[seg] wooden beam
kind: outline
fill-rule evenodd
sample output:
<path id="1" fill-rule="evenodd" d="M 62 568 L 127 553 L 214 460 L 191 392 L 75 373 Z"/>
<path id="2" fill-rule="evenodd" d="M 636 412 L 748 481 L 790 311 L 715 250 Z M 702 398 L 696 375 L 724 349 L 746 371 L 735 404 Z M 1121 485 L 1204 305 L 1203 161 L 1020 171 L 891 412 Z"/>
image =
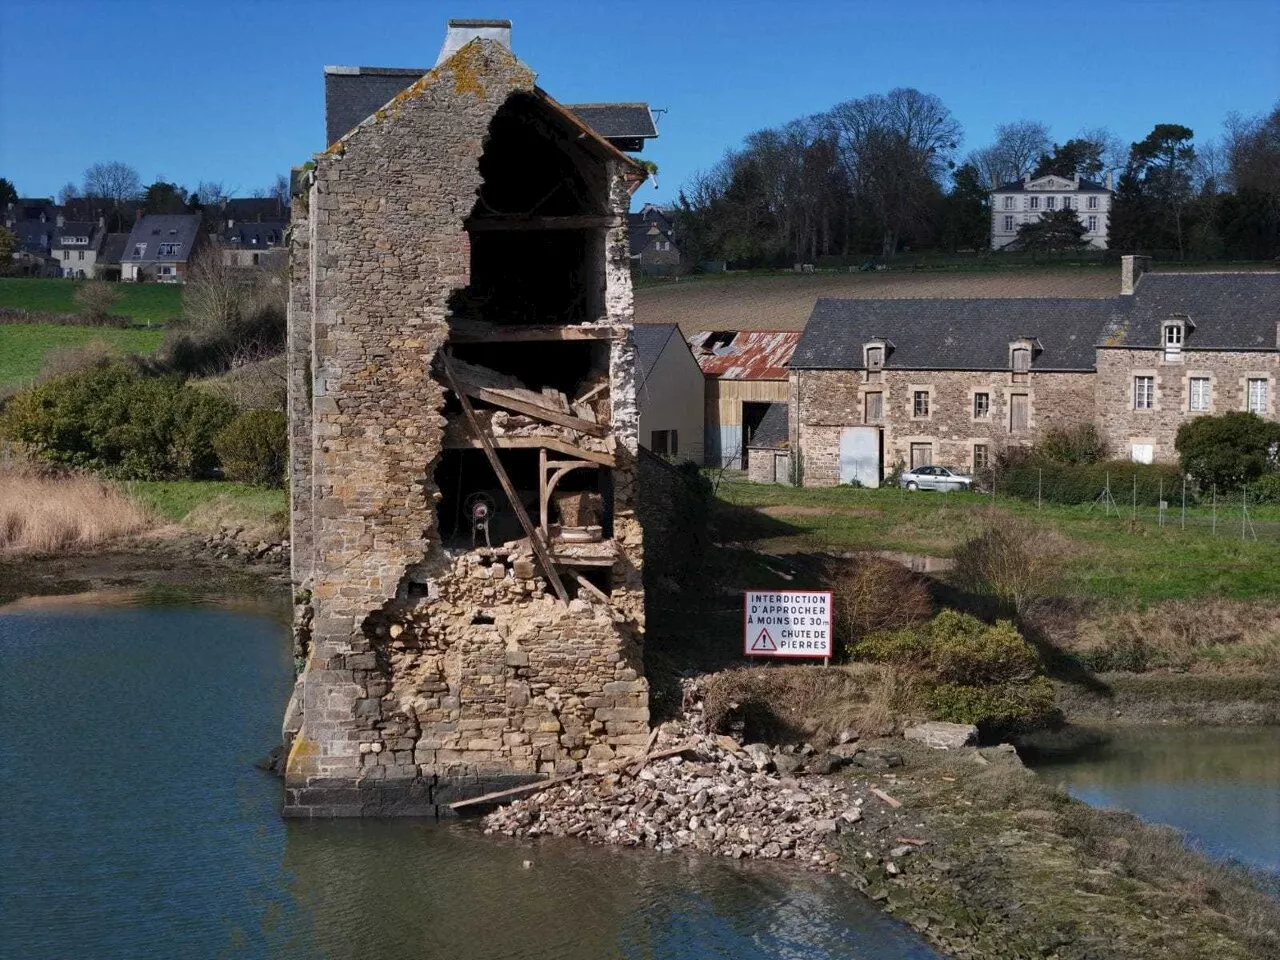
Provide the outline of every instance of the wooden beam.
<path id="1" fill-rule="evenodd" d="M 569 775 L 538 781 L 508 789 L 489 793 L 479 796 L 451 803 L 449 808 L 456 810 L 473 805 L 493 802 L 498 800 L 523 794 L 532 794 L 565 783 L 574 781 L 586 777 L 586 773 L 580 772 Z"/>
<path id="2" fill-rule="evenodd" d="M 545 543 L 532 523 L 490 439 L 488 431 L 477 417 L 466 394 L 460 389 L 446 354 L 440 353 L 441 368 L 450 388 L 456 395 L 468 423 L 484 450 L 492 468 L 521 524 L 534 552 L 557 596 L 562 602 L 569 603 L 567 592 L 554 566 Z"/>
<path id="3" fill-rule="evenodd" d="M 500 342 L 621 340 L 627 336 L 627 327 L 615 325 L 600 325 L 498 324 L 463 321 L 457 321 L 449 328 L 448 341 L 457 344 Z"/>
<path id="4" fill-rule="evenodd" d="M 616 558 L 598 557 L 578 557 L 566 555 L 553 555 L 553 561 L 560 566 L 604 567 L 611 567 L 617 562 Z"/>
<path id="5" fill-rule="evenodd" d="M 540 528 L 543 534 L 549 538 L 549 493 L 547 489 L 547 455 L 545 447 L 539 447 L 539 492 Z"/>
<path id="6" fill-rule="evenodd" d="M 487 403 L 547 422 L 566 427 L 591 436 L 602 438 L 608 435 L 608 426 L 598 424 L 521 399 L 517 399 L 506 392 L 462 383 L 459 388 L 469 396 Z"/>
<path id="7" fill-rule="evenodd" d="M 586 462 L 576 461 L 570 461 L 548 460 L 544 463 L 544 468 L 565 468 L 588 467 L 597 467 L 601 464 L 591 461 Z"/>
<path id="8" fill-rule="evenodd" d="M 558 216 L 532 215 L 488 215 L 469 217 L 463 225 L 470 233 L 503 231 L 604 229 L 615 228 L 624 225 L 623 219 L 617 215 L 582 214 Z"/>
<path id="9" fill-rule="evenodd" d="M 534 436 L 530 437 L 514 436 L 516 437 L 491 437 L 491 441 L 497 449 L 533 449 L 544 448 L 593 462 L 606 467 L 616 467 L 616 460 L 612 454 L 589 450 L 559 438 Z M 478 448 L 482 445 L 475 438 L 461 437 L 446 441 L 445 448 Z"/>
<path id="10" fill-rule="evenodd" d="M 575 573 L 574 578 L 581 588 L 585 590 L 593 596 L 612 609 L 614 608 L 610 597 L 583 576 Z"/>

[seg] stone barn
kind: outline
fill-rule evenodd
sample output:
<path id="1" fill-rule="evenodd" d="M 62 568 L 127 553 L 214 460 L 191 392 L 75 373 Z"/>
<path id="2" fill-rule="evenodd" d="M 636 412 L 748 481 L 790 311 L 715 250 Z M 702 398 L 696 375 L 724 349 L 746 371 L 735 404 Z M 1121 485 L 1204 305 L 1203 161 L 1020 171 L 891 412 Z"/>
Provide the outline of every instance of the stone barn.
<path id="1" fill-rule="evenodd" d="M 293 575 L 298 593 L 296 646 L 301 671 L 286 718 L 286 816 L 433 815 L 450 802 L 554 774 L 590 769 L 643 750 L 648 736 L 648 690 L 641 663 L 643 537 L 636 515 L 637 415 L 627 221 L 630 194 L 646 179 L 646 170 L 536 85 L 534 74 L 509 48 L 509 22 L 453 22 L 440 62 L 345 132 L 299 176 L 291 229 L 289 361 Z"/>

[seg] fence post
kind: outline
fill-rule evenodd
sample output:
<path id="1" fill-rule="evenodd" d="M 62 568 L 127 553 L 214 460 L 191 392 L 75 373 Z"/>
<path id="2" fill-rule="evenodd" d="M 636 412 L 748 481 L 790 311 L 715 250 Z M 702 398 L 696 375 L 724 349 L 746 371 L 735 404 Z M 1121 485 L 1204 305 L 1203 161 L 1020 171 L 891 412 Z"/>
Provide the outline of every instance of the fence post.
<path id="1" fill-rule="evenodd" d="M 1163 478 L 1161 477 L 1159 481 L 1158 503 L 1157 507 L 1158 517 L 1158 525 L 1162 530 L 1164 523 L 1164 511 L 1163 488 Z"/>
<path id="2" fill-rule="evenodd" d="M 1185 531 L 1186 523 L 1186 476 L 1184 475 L 1182 479 L 1181 517 L 1181 527 L 1183 531 Z"/>
<path id="3" fill-rule="evenodd" d="M 1136 487 L 1137 483 L 1136 472 L 1133 474 L 1132 487 L 1132 509 L 1131 520 L 1136 523 Z"/>
<path id="4" fill-rule="evenodd" d="M 1041 509 L 1042 488 L 1043 468 L 1039 468 L 1038 471 L 1037 500 L 1037 509 Z"/>
<path id="5" fill-rule="evenodd" d="M 1211 514 L 1212 518 L 1211 535 L 1216 537 L 1216 482 L 1212 486 L 1212 501 Z"/>
<path id="6" fill-rule="evenodd" d="M 1242 490 L 1242 503 L 1241 526 L 1241 541 L 1244 542 L 1246 538 L 1247 504 L 1247 497 L 1248 487 L 1246 483 Z"/>

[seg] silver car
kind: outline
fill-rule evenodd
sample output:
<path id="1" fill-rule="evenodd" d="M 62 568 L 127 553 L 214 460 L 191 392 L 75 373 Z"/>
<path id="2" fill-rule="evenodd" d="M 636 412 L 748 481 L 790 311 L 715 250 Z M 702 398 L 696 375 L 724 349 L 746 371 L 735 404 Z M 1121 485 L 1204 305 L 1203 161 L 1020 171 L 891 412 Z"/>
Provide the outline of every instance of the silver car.
<path id="1" fill-rule="evenodd" d="M 933 490 L 946 491 L 971 490 L 973 482 L 972 477 L 942 466 L 926 465 L 902 473 L 898 485 L 908 490 Z"/>

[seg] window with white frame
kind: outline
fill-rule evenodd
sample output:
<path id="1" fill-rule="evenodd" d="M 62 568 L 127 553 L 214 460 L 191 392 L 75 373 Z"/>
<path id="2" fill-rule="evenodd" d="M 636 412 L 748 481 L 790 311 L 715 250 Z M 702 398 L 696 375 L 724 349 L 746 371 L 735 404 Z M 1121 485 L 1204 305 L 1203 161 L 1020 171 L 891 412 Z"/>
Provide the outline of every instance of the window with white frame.
<path id="1" fill-rule="evenodd" d="M 1134 380 L 1134 409 L 1141 410 L 1154 409 L 1154 376 L 1137 376 Z"/>
<path id="2" fill-rule="evenodd" d="M 1014 229 L 1014 217 L 1010 215 L 1005 215 L 1003 221 L 1003 228 L 1005 232 L 1012 232 Z"/>
<path id="3" fill-rule="evenodd" d="M 973 396 L 973 415 L 974 419 L 987 419 L 990 415 L 990 394 L 986 392 L 976 392 Z"/>
<path id="4" fill-rule="evenodd" d="M 930 394 L 928 390 L 916 390 L 913 396 L 913 416 L 917 418 L 925 418 L 929 416 L 930 412 Z"/>
<path id="5" fill-rule="evenodd" d="M 135 243 L 132 255 L 134 259 L 142 259 L 146 253 L 147 243 Z"/>
<path id="6" fill-rule="evenodd" d="M 1090 232 L 1098 232 L 1098 217 L 1094 215 L 1090 215 L 1087 219 L 1086 224 L 1087 230 Z"/>
<path id="7" fill-rule="evenodd" d="M 1045 198 L 1045 204 L 1046 210 L 1051 211 L 1055 210 L 1057 198 L 1053 196 L 1049 196 Z"/>
<path id="8" fill-rule="evenodd" d="M 180 256 L 182 245 L 181 243 L 174 243 L 160 243 L 158 247 L 158 256 L 163 257 L 176 257 Z"/>
<path id="9" fill-rule="evenodd" d="M 1003 209 L 1008 210 L 1014 210 L 1015 198 L 1011 196 L 1005 196 L 1003 199 Z"/>
<path id="10" fill-rule="evenodd" d="M 1163 332 L 1163 337 L 1166 360 L 1180 360 L 1183 343 L 1183 326 L 1178 323 L 1169 323 L 1164 325 Z"/>
<path id="11" fill-rule="evenodd" d="M 1093 210 L 1094 209 L 1098 209 L 1099 203 L 1099 198 L 1095 195 L 1090 195 L 1087 199 L 1087 209 Z"/>
<path id="12" fill-rule="evenodd" d="M 989 464 L 989 452 L 987 444 L 975 444 L 973 448 L 973 470 L 980 471 L 986 469 Z"/>
<path id="13" fill-rule="evenodd" d="M 1036 196 L 1029 197 L 1029 208 L 1032 210 L 1040 210 L 1040 197 Z"/>
<path id="14" fill-rule="evenodd" d="M 1266 415 L 1268 402 L 1268 380 L 1264 378 L 1249 378 L 1247 385 L 1247 410 L 1258 415 Z"/>
<path id="15" fill-rule="evenodd" d="M 1210 410 L 1211 400 L 1210 378 L 1206 377 L 1191 377 L 1189 381 L 1189 393 L 1188 402 L 1189 410 L 1193 412 L 1206 412 Z"/>

